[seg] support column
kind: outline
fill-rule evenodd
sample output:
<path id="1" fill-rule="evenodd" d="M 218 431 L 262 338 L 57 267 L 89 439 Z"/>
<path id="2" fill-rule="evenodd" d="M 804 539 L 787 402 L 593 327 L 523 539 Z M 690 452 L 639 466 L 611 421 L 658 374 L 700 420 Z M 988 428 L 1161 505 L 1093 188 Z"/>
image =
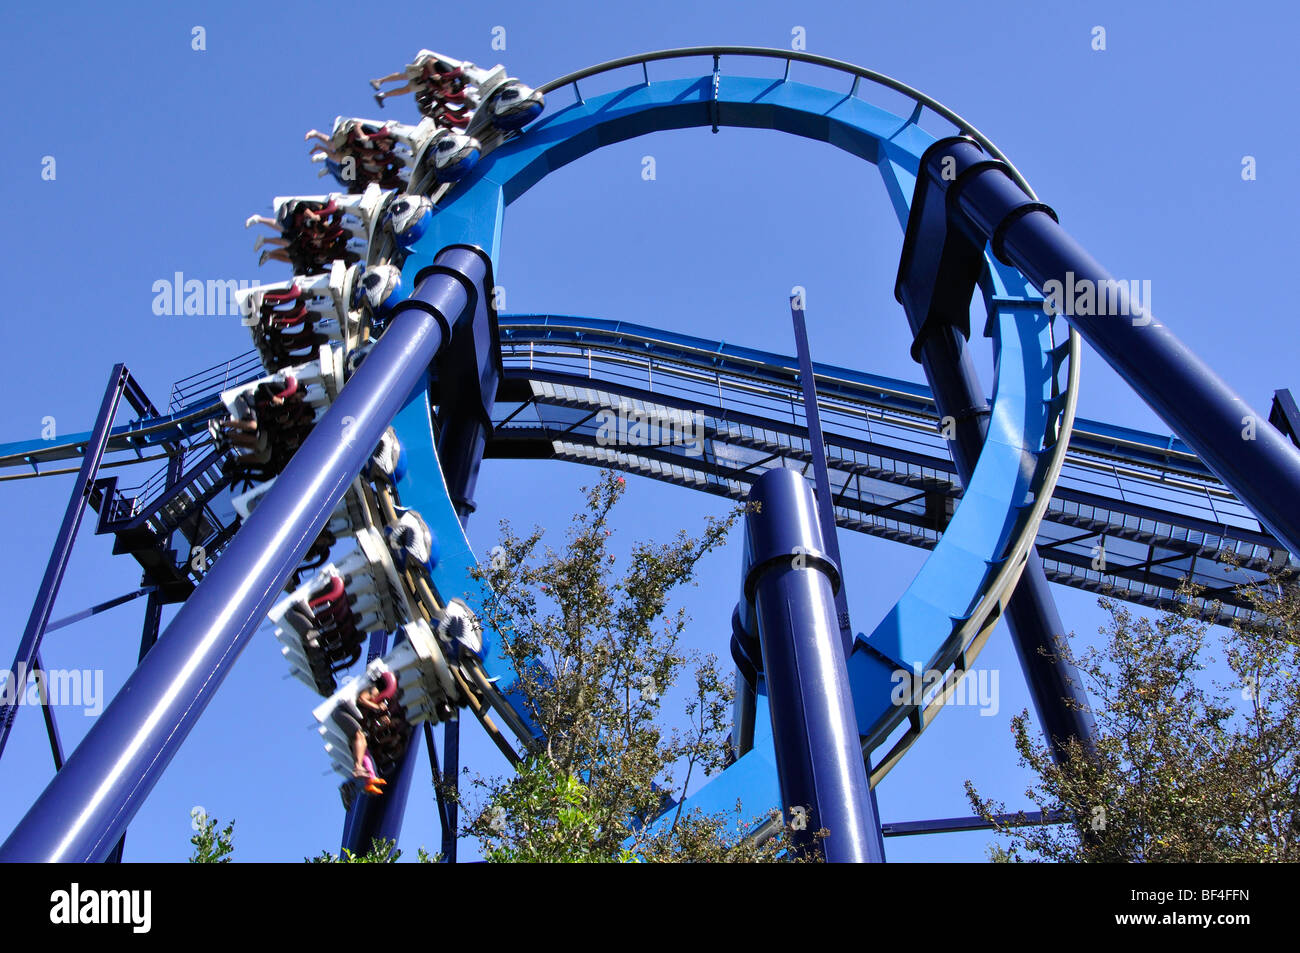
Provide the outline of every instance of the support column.
<path id="1" fill-rule="evenodd" d="M 19 706 L 19 700 L 26 687 L 26 677 L 34 665 L 54 605 L 101 460 L 106 448 L 116 409 L 129 379 L 129 373 L 124 364 L 116 364 L 112 371 L 89 442 L 83 449 L 82 462 L 34 604 L 8 676 L 14 683 L 13 701 L 0 705 L 0 757 L 5 749 Z"/>
<path id="2" fill-rule="evenodd" d="M 961 136 L 937 141 L 924 155 L 918 183 L 926 182 L 942 196 L 956 227 L 991 243 L 995 256 L 1016 268 L 1046 297 L 1055 297 L 1066 320 L 1236 494 L 1291 553 L 1300 554 L 1300 450 L 1266 422 L 1268 417 L 1255 411 L 1149 311 L 1148 302 L 1132 295 L 1128 282 L 1117 281 L 1060 226 L 1050 208 L 1030 200 L 1008 175 L 1003 163 L 988 159 L 976 143 Z M 1076 307 L 1077 292 L 1091 288 L 1092 307 Z"/>
<path id="3" fill-rule="evenodd" d="M 938 166 L 935 177 L 926 173 L 934 167 L 923 158 L 913 198 L 895 292 L 906 313 L 914 335 L 912 354 L 923 366 L 940 414 L 954 421 L 954 434 L 950 444 L 956 469 L 963 484 L 969 484 L 988 430 L 990 412 L 965 345 L 971 296 L 985 264 L 985 238 L 953 224 L 952 205 L 941 190 L 954 175 L 952 168 Z M 1066 636 L 1036 550 L 1031 550 L 1017 586 L 1007 605 L 1008 626 L 1039 720 L 1058 763 L 1064 756 L 1063 743 L 1073 738 L 1090 750 L 1094 745 L 1095 728 L 1078 670 L 1061 656 Z M 1030 199 L 1016 188 L 1027 206 Z M 934 155 L 935 145 L 925 155 Z"/>
<path id="4" fill-rule="evenodd" d="M 1006 616 L 1011 639 L 1027 683 L 1038 721 L 1058 763 L 1065 755 L 1065 743 L 1074 738 L 1089 751 L 1095 747 L 1095 727 L 1083 681 L 1076 667 L 1061 655 L 1067 636 L 1036 549 L 1031 548 L 1025 568 L 1007 606 Z M 987 431 L 990 408 L 982 392 L 964 339 L 954 327 L 940 327 L 923 336 L 920 351 L 921 361 L 941 415 L 954 418 L 953 460 L 963 484 L 970 482 Z"/>
<path id="5" fill-rule="evenodd" d="M 822 536 L 828 555 L 841 571 L 840 584 L 835 592 L 837 620 L 846 658 L 852 652 L 855 640 L 850 617 L 835 515 L 833 491 L 830 482 L 814 374 L 805 320 L 806 306 L 804 300 L 792 297 L 792 315 L 810 446 L 817 489 L 817 507 Z M 875 827 L 875 849 L 884 861 L 883 836 L 877 823 Z M 875 788 L 869 788 L 869 794 L 873 816 L 880 817 Z M 864 756 L 866 771 L 871 771 L 869 756 Z"/>
<path id="6" fill-rule="evenodd" d="M 822 536 L 826 551 L 836 566 L 842 567 L 834 510 L 833 492 L 830 484 L 815 381 L 807 336 L 804 302 L 796 297 L 791 299 L 791 308 L 809 441 L 818 501 L 817 509 Z M 842 578 L 835 595 L 838 627 L 846 656 L 852 651 L 854 639 L 847 604 L 846 587 Z"/>
<path id="7" fill-rule="evenodd" d="M 815 833 L 824 827 L 829 833 L 820 845 L 827 862 L 882 862 L 883 852 L 856 725 L 844 654 L 840 644 L 834 597 L 840 570 L 826 557 L 812 494 L 804 480 L 794 470 L 772 469 L 757 480 L 748 499 L 761 505 L 747 514 L 744 598 L 755 606 L 773 729 L 773 740 L 783 808 L 798 850 L 813 847 Z"/>
<path id="8" fill-rule="evenodd" d="M 239 654 L 274 602 L 412 389 L 416 386 L 471 300 L 471 291 L 488 269 L 479 251 L 453 246 L 445 249 L 411 298 L 399 305 L 391 324 L 177 616 L 0 849 L 0 861 L 100 861 L 108 854 L 210 701 Z"/>
<path id="9" fill-rule="evenodd" d="M 473 496 L 490 426 L 500 369 L 499 344 L 491 295 L 492 279 L 489 269 L 476 283 L 470 299 L 439 362 L 438 460 L 446 487 L 463 528 L 475 508 Z M 381 797 L 357 797 L 345 821 L 343 847 L 358 853 L 368 851 L 373 840 L 398 841 L 419 748 L 411 742 L 400 760 L 397 782 L 390 784 Z M 443 830 L 441 850 L 444 862 L 456 863 L 457 845 L 460 718 L 444 723 L 443 789 L 438 794 Z"/>

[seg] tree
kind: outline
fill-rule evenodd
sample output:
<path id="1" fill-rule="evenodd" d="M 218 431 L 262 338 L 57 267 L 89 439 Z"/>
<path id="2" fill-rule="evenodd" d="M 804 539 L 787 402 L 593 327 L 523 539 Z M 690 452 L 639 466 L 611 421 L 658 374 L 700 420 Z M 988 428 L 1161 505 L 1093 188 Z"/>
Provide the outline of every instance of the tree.
<path id="1" fill-rule="evenodd" d="M 303 858 L 307 863 L 378 863 L 382 864 L 397 863 L 402 854 L 402 850 L 396 848 L 396 841 L 379 838 L 374 838 L 371 844 L 370 850 L 361 854 L 357 854 L 347 848 L 343 849 L 339 856 L 324 850 L 314 858 Z M 431 855 L 421 846 L 416 854 L 420 863 L 438 863 L 441 855 Z"/>
<path id="2" fill-rule="evenodd" d="M 1192 615 L 1191 586 L 1183 589 L 1182 610 L 1167 612 L 1155 620 L 1136 616 L 1108 598 L 1099 601 L 1110 616 L 1103 645 L 1076 655 L 1068 645 L 1061 650 L 1086 680 L 1097 724 L 1097 748 L 1093 755 L 1072 742 L 1060 764 L 1032 726 L 1026 710 L 1011 720 L 1018 760 L 1036 777 L 1025 793 L 1039 810 L 1064 812 L 1068 824 L 1001 827 L 1009 847 L 994 849 L 990 859 L 1101 862 L 1243 862 L 1300 860 L 1300 677 L 1300 591 L 1292 580 L 1278 579 L 1245 592 L 1255 615 L 1215 630 Z M 1232 679 L 1224 685 L 1205 676 L 1215 638 Z M 965 790 L 975 811 L 990 820 L 1006 807 L 981 796 L 968 780 Z"/>
<path id="3" fill-rule="evenodd" d="M 739 507 L 722 519 L 709 519 L 697 537 L 680 531 L 669 543 L 636 542 L 623 575 L 615 576 L 616 558 L 609 550 L 611 513 L 626 489 L 624 479 L 606 471 L 586 493 L 585 506 L 574 519 L 562 552 L 543 547 L 540 528 L 520 537 L 503 521 L 501 545 L 479 577 L 492 585 L 495 598 L 484 610 L 485 629 L 505 633 L 502 649 L 519 676 L 518 685 L 531 717 L 547 741 L 526 754 L 509 777 L 474 780 L 481 799 L 467 830 L 480 839 L 486 858 L 498 862 L 719 861 L 794 861 L 783 830 L 759 844 L 747 836 L 761 821 L 780 817 L 775 810 L 762 819 L 685 810 L 681 802 L 692 781 L 722 769 L 732 757 L 727 739 L 733 689 L 712 655 L 687 654 L 679 644 L 690 619 L 669 603 L 674 589 L 694 582 L 698 561 L 721 545 L 743 509 Z M 322 852 L 308 863 L 392 863 L 401 857 L 394 844 L 377 840 L 366 854 Z M 669 729 L 660 723 L 666 696 L 679 693 L 685 725 Z M 421 848 L 420 861 L 437 861 Z"/>
<path id="4" fill-rule="evenodd" d="M 195 851 L 189 859 L 189 863 L 230 863 L 233 850 L 233 821 L 222 830 L 216 818 L 204 815 L 197 819 L 199 824 L 196 832 L 190 839 Z"/>
<path id="5" fill-rule="evenodd" d="M 216 818 L 204 815 L 199 821 L 199 827 L 190 840 L 195 849 L 193 854 L 189 859 L 189 863 L 230 863 L 233 850 L 233 821 L 222 830 Z M 403 852 L 396 848 L 396 842 L 375 838 L 369 851 L 363 854 L 356 854 L 346 848 L 337 856 L 325 851 L 313 858 L 303 858 L 307 863 L 396 863 Z M 420 863 L 435 863 L 440 861 L 440 855 L 430 854 L 421 846 L 417 855 Z"/>
<path id="6" fill-rule="evenodd" d="M 561 552 L 544 546 L 541 528 L 522 536 L 503 520 L 499 548 L 482 576 L 496 594 L 485 612 L 487 628 L 500 632 L 529 714 L 546 740 L 522 760 L 511 777 L 474 780 L 482 801 L 469 827 L 492 861 L 772 861 L 789 856 L 783 834 L 761 845 L 743 837 L 760 819 L 685 811 L 680 802 L 692 781 L 723 769 L 730 758 L 727 735 L 733 689 L 712 655 L 686 654 L 679 644 L 690 619 L 669 603 L 674 589 L 694 582 L 698 561 L 721 545 L 742 511 L 740 507 L 721 519 L 709 518 L 698 537 L 680 531 L 670 543 L 634 542 L 627 568 L 615 576 L 616 556 L 609 551 L 611 514 L 626 488 L 623 478 L 604 470 L 594 486 L 584 489 L 586 505 L 574 518 Z M 682 706 L 686 727 L 667 730 L 661 723 L 664 701 L 681 680 L 686 684 Z"/>

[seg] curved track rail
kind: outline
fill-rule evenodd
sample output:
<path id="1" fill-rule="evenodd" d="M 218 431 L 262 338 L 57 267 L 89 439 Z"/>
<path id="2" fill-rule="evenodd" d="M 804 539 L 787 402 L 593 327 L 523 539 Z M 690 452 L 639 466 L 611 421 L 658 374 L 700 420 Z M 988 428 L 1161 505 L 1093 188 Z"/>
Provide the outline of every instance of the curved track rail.
<path id="1" fill-rule="evenodd" d="M 933 718 L 933 706 L 895 706 L 888 697 L 893 672 L 937 669 L 955 680 L 978 653 L 1013 589 L 1065 456 L 1077 385 L 1078 344 L 1063 322 L 1055 326 L 1021 277 L 988 254 L 981 284 L 998 359 L 992 419 L 1000 426 L 991 432 L 962 501 L 920 573 L 873 635 L 859 639 L 849 664 L 864 751 L 879 746 L 905 721 L 909 728 L 874 773 L 878 780 Z M 826 141 L 872 163 L 879 170 L 901 226 L 906 223 L 921 152 L 935 140 L 916 124 L 928 106 L 998 153 L 968 122 L 892 80 L 884 85 L 910 96 L 917 106 L 906 119 L 875 107 L 854 96 L 862 79 L 879 82 L 879 74 L 811 56 L 807 61 L 848 73 L 853 84 L 845 94 L 789 81 L 722 74 L 720 58 L 735 56 L 785 60 L 802 59 L 771 51 L 721 47 L 668 51 L 601 64 L 541 88 L 574 85 L 577 103 L 546 114 L 522 137 L 492 152 L 441 205 L 406 271 L 412 278 L 433 251 L 455 241 L 479 245 L 497 259 L 505 208 L 549 173 L 598 147 L 658 130 L 694 126 L 757 126 Z M 584 98 L 576 82 L 627 66 L 702 55 L 715 57 L 711 76 L 650 82 L 646 67 L 642 84 Z M 484 663 L 507 697 L 514 679 L 506 659 L 497 656 Z M 729 770 L 736 777 L 770 767 L 763 752 L 749 752 Z M 412 486 L 417 509 L 433 509 L 439 501 Z M 397 428 L 405 444 L 429 438 Z M 1068 365 L 1069 375 L 1063 383 L 1056 372 Z M 722 778 L 709 787 L 730 788 Z"/>
<path id="2" fill-rule="evenodd" d="M 1174 539 L 1182 524 L 1126 526 L 1131 505 L 1102 513 L 1083 490 L 1057 489 L 1066 471 L 1128 467 L 1132 482 L 1151 484 L 1175 475 L 1189 492 L 1230 506 L 1232 499 L 1185 446 L 1114 428 L 1085 428 L 1073 454 L 1068 451 L 1078 393 L 1080 338 L 1065 321 L 1049 315 L 1023 275 L 985 248 L 979 285 L 997 368 L 987 435 L 969 478 L 959 482 L 943 441 L 934 439 L 935 401 L 926 388 L 824 366 L 815 370 L 817 393 L 826 402 L 828 441 L 843 481 L 835 515 L 842 524 L 926 546 L 931 554 L 897 603 L 871 634 L 859 634 L 847 661 L 862 748 L 874 765 L 873 784 L 894 766 L 932 720 L 996 627 L 1046 525 L 1108 530 L 1118 518 L 1131 541 Z M 848 63 L 799 52 L 720 46 L 666 50 L 602 63 L 547 83 L 542 92 L 572 88 L 576 102 L 551 111 L 486 155 L 463 182 L 439 192 L 431 223 L 402 266 L 405 288 L 428 288 L 433 261 L 450 246 L 473 246 L 485 253 L 487 278 L 497 264 L 506 207 L 549 173 L 605 145 L 666 129 L 732 126 L 766 128 L 829 143 L 877 167 L 900 226 L 907 226 L 923 154 L 936 138 L 918 124 L 928 109 L 999 161 L 1029 199 L 1035 195 L 998 149 L 961 116 L 903 83 Z M 794 408 L 797 376 L 787 358 L 593 319 L 526 316 L 500 322 L 505 371 L 493 449 L 500 456 L 554 456 L 667 474 L 672 481 L 735 497 L 764 467 L 806 465 L 806 433 L 773 412 L 783 402 Z M 3 849 L 26 854 L 88 850 L 95 855 L 115 840 L 258 622 L 261 603 L 249 598 L 247 615 L 205 624 L 202 651 L 219 658 L 175 728 L 152 750 L 125 753 L 102 779 L 113 751 L 70 762 Z M 403 505 L 420 513 L 442 543 L 442 557 L 430 575 L 437 594 L 469 592 L 468 604 L 484 619 L 491 593 L 475 580 L 477 563 L 464 530 L 464 500 L 454 503 L 435 442 L 433 408 L 441 404 L 436 381 L 394 358 L 393 366 L 365 364 L 358 378 L 417 381 L 406 399 L 344 387 L 330 416 L 350 408 L 388 415 L 409 460 L 409 473 L 395 482 Z M 606 447 L 591 436 L 590 417 L 627 400 L 695 411 L 707 418 L 708 453 L 687 461 L 677 448 Z M 776 780 L 760 697 L 738 760 L 689 799 L 692 806 L 757 813 L 773 806 Z M 113 431 L 110 447 L 137 454 L 195 433 L 221 409 L 197 397 L 180 411 Z M 482 664 L 479 692 L 526 745 L 536 733 L 514 697 L 517 677 L 495 638 Z M 330 465 L 328 498 L 312 499 L 312 519 L 293 528 L 301 551 L 348 490 L 342 467 L 361 467 L 360 458 L 312 435 L 303 446 Z M 1241 544 L 1252 572 L 1277 563 L 1279 548 L 1257 523 L 1187 544 L 1168 563 Z M 0 464 L 33 467 L 79 455 L 84 441 L 72 436 L 55 445 L 0 447 Z M 891 699 L 896 672 L 941 671 L 946 678 L 937 694 L 900 706 Z M 134 679 L 180 679 L 185 630 L 143 661 Z M 137 730 L 131 709 L 114 701 L 82 745 L 94 747 Z M 42 817 L 75 804 L 81 788 L 96 792 L 70 832 L 42 832 Z M 711 73 L 651 81 L 650 64 L 711 56 Z M 792 62 L 833 70 L 850 81 L 842 92 L 790 80 Z M 913 107 L 905 118 L 859 98 L 862 81 L 907 97 Z M 785 62 L 781 78 L 724 74 L 723 58 Z M 579 84 L 639 65 L 642 82 L 585 97 Z M 405 780 L 383 798 L 387 829 L 395 832 L 404 803 Z M 257 585 L 270 592 L 286 581 L 259 555 Z M 238 533 L 227 558 L 273 538 L 268 520 L 252 520 L 261 535 L 244 547 Z M 1048 546 L 1069 554 L 1079 539 L 1049 538 Z M 473 296 L 443 280 L 443 298 Z M 550 410 L 576 411 L 587 418 L 566 423 Z M 703 401 L 699 389 L 716 384 L 717 403 Z M 434 312 L 421 297 L 405 313 Z M 631 379 L 641 360 L 646 360 L 645 384 Z M 586 354 L 587 376 L 574 366 L 576 354 Z M 1169 577 L 1157 574 L 1154 600 Z M 861 477 L 876 481 L 864 494 Z"/>

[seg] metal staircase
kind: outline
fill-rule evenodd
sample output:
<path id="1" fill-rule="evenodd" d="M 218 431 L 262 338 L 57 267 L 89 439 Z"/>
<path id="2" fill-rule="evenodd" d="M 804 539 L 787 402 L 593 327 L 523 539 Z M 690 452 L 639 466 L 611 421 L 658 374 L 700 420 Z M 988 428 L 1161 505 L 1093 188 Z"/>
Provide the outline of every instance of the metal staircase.
<path id="1" fill-rule="evenodd" d="M 237 528 L 238 521 L 232 512 L 223 516 L 213 504 L 233 480 L 222 466 L 230 453 L 214 447 L 205 435 L 178 446 L 167 463 L 146 482 L 134 487 L 119 487 L 117 477 L 101 478 L 94 483 L 88 500 L 98 514 L 96 533 L 115 535 L 113 554 L 131 554 L 144 570 L 144 584 L 156 586 L 164 603 L 184 602 Z M 186 468 L 186 456 L 199 458 Z"/>

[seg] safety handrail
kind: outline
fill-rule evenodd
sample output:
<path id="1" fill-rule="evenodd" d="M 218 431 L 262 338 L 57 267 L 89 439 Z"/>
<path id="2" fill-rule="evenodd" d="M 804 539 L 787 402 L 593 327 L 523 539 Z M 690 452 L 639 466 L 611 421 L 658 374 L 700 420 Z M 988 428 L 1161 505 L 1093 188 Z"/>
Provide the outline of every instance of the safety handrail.
<path id="1" fill-rule="evenodd" d="M 501 317 L 503 353 L 511 353 L 515 347 L 529 347 L 535 360 L 547 354 L 538 347 L 582 347 L 645 357 L 639 346 L 652 346 L 668 352 L 656 355 L 657 366 L 668 367 L 673 361 L 714 372 L 720 369 L 735 375 L 744 375 L 744 366 L 751 366 L 753 379 L 785 387 L 798 386 L 792 360 L 779 355 L 716 343 L 626 323 L 553 315 L 510 315 Z M 1079 420 L 1073 435 L 1071 458 L 1086 457 L 1123 461 L 1137 480 L 1142 468 L 1161 474 L 1177 473 L 1198 485 L 1207 485 L 1225 501 L 1235 498 L 1191 451 L 1168 446 L 1170 437 L 1126 429 L 1124 439 L 1109 432 L 1118 429 L 1094 420 Z M 827 399 L 858 400 L 874 406 L 883 403 L 875 395 L 898 398 L 899 404 L 890 408 L 896 413 L 911 412 L 924 419 L 938 419 L 931 396 L 926 388 L 842 368 L 817 365 L 814 375 L 819 392 L 828 391 Z M 554 331 L 585 336 L 580 340 L 569 341 L 547 337 Z M 1128 451 L 1152 456 L 1152 461 L 1139 461 L 1123 454 Z M 713 362 L 723 359 L 727 364 L 721 369 Z"/>
<path id="2" fill-rule="evenodd" d="M 190 375 L 175 382 L 172 387 L 169 410 L 173 412 L 188 403 L 192 403 L 196 396 L 219 393 L 252 377 L 258 377 L 264 374 L 259 351 L 250 350 L 228 360 Z"/>

